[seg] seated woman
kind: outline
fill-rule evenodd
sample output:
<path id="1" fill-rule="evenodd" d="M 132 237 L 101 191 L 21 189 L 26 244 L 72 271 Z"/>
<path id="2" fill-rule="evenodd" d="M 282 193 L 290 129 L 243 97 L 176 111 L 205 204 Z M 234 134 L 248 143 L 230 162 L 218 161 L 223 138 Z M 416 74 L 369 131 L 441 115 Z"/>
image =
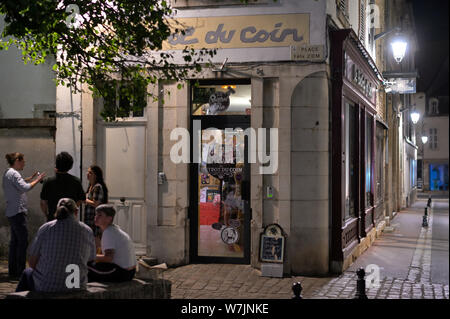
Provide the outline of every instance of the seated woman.
<path id="1" fill-rule="evenodd" d="M 114 217 L 116 212 L 113 205 L 103 204 L 96 207 L 95 220 L 95 225 L 99 227 L 102 231 L 101 247 L 102 253 L 97 255 L 94 262 L 88 264 L 88 281 L 91 282 L 95 281 L 100 282 L 119 282 L 132 280 L 135 274 L 136 268 L 136 256 L 133 242 L 129 235 L 113 223 Z"/>

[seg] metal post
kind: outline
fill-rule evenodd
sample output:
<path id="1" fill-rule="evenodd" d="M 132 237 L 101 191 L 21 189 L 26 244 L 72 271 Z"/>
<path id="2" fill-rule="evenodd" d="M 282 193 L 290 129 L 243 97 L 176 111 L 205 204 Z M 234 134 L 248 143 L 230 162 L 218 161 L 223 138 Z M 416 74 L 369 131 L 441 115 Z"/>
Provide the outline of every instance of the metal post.
<path id="1" fill-rule="evenodd" d="M 293 295 L 291 299 L 304 299 L 301 297 L 301 293 L 303 289 L 301 283 L 302 282 L 297 282 L 292 285 Z"/>
<path id="2" fill-rule="evenodd" d="M 428 199 L 427 206 L 430 207 L 431 207 L 432 199 L 431 198 L 431 194 Z"/>
<path id="3" fill-rule="evenodd" d="M 365 291 L 365 271 L 363 267 L 359 268 L 357 272 L 356 272 L 358 277 L 357 282 L 357 286 L 356 293 L 354 299 L 368 299 L 368 298 Z"/>
<path id="4" fill-rule="evenodd" d="M 423 216 L 422 227 L 428 227 L 428 222 L 427 218 L 428 219 L 426 215 Z"/>

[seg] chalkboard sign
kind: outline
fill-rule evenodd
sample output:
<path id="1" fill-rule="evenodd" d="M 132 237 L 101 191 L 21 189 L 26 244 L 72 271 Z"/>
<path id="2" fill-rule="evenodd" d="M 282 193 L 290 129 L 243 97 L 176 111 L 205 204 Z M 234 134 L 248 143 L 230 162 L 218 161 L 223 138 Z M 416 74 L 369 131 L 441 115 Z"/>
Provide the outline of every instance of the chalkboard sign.
<path id="1" fill-rule="evenodd" d="M 275 262 L 282 263 L 284 256 L 284 237 L 278 237 L 268 236 L 263 234 L 261 237 L 261 261 L 266 262 Z"/>

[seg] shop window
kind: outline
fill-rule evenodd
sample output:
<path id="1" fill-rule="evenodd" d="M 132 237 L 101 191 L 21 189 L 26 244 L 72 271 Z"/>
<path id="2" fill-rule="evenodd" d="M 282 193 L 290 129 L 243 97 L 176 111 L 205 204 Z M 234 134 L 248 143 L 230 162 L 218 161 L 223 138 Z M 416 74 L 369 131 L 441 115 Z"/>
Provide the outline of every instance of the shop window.
<path id="1" fill-rule="evenodd" d="M 430 164 L 429 166 L 430 184 L 430 190 L 433 191 L 448 191 L 448 164 Z"/>
<path id="2" fill-rule="evenodd" d="M 423 172 L 422 168 L 423 162 L 421 159 L 418 159 L 417 162 L 417 177 L 419 181 L 419 179 L 422 180 L 423 178 L 422 174 L 423 175 L 422 171 Z"/>
<path id="3" fill-rule="evenodd" d="M 356 216 L 356 210 L 357 182 L 358 175 L 357 168 L 355 161 L 356 150 L 357 132 L 356 109 L 355 105 L 349 103 L 345 103 L 345 179 L 345 209 L 343 219 L 345 220 Z"/>
<path id="4" fill-rule="evenodd" d="M 371 207 L 372 205 L 372 191 L 371 187 L 372 181 L 372 155 L 373 123 L 372 116 L 366 114 L 365 117 L 365 194 L 366 194 L 365 198 L 366 208 Z"/>
<path id="5" fill-rule="evenodd" d="M 384 198 L 384 155 L 384 129 L 377 123 L 376 140 L 376 169 L 377 173 L 376 178 L 376 188 L 377 202 L 382 202 Z"/>
<path id="6" fill-rule="evenodd" d="M 409 164 L 410 170 L 410 189 L 414 188 L 416 185 L 416 173 L 415 175 L 417 168 L 417 161 L 411 158 L 409 159 L 410 163 L 410 166 Z"/>
<path id="7" fill-rule="evenodd" d="M 192 115 L 250 115 L 251 111 L 251 84 L 235 84 L 231 83 L 217 84 L 196 84 L 192 85 Z"/>

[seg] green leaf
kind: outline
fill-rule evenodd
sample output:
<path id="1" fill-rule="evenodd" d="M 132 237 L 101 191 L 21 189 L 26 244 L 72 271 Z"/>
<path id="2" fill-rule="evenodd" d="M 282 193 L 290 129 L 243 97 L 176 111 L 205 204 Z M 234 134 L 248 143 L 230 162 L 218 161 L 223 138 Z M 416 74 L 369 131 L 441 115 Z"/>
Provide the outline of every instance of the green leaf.
<path id="1" fill-rule="evenodd" d="M 70 28 L 67 22 L 74 21 L 76 17 L 62 8 L 57 8 L 60 1 L 48 0 L 37 0 L 29 1 L 5 0 L 0 3 L 0 11 L 4 16 L 5 25 L 2 36 L 4 40 L 0 40 L 0 50 L 7 50 L 13 43 L 22 53 L 23 63 L 31 62 L 35 64 L 44 63 L 46 59 L 55 60 L 52 64 L 52 70 L 56 72 L 55 84 L 66 86 L 71 86 L 75 92 L 80 90 L 80 84 L 87 83 L 89 88 L 95 96 L 117 101 L 115 107 L 106 109 L 101 113 L 105 120 L 115 121 L 118 116 L 126 115 L 130 110 L 137 111 L 144 109 L 146 97 L 159 98 L 148 94 L 147 85 L 157 85 L 160 79 L 175 80 L 179 89 L 183 87 L 181 83 L 188 78 L 188 69 L 171 63 L 172 54 L 160 51 L 148 58 L 148 48 L 161 48 L 172 32 L 166 17 L 171 16 L 172 10 L 167 1 L 160 1 L 156 6 L 154 0 L 129 0 L 113 1 L 118 9 L 112 10 L 107 1 L 73 1 L 79 4 L 80 13 L 89 16 L 89 23 L 85 22 L 78 27 Z M 183 52 L 184 60 L 196 73 L 202 70 L 200 63 L 205 55 L 212 56 L 216 53 L 207 49 L 197 52 L 191 47 L 187 46 Z M 119 105 L 119 84 L 116 78 L 121 78 L 121 83 L 128 83 L 122 91 L 122 106 Z"/>

